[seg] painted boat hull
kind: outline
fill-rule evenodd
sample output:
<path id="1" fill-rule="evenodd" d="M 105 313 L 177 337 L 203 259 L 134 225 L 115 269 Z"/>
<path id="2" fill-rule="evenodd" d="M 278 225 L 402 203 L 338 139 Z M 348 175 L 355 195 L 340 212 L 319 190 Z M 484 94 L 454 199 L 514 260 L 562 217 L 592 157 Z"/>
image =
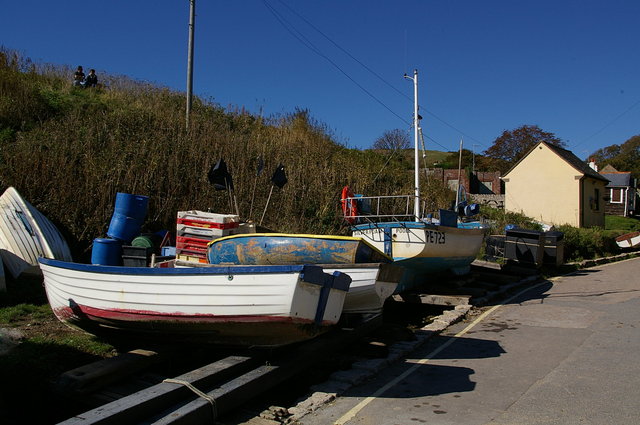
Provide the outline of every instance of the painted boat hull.
<path id="1" fill-rule="evenodd" d="M 640 247 L 640 232 L 634 232 L 626 234 L 620 236 L 615 239 L 617 244 L 621 248 L 631 248 Z"/>
<path id="2" fill-rule="evenodd" d="M 343 313 L 348 314 L 374 314 L 381 313 L 386 299 L 394 293 L 403 275 L 404 271 L 400 266 L 390 263 L 367 263 L 369 264 L 321 265 L 327 274 L 337 271 L 347 274 L 351 277 L 352 281 L 344 302 Z"/>
<path id="3" fill-rule="evenodd" d="M 395 263 L 407 269 L 406 273 L 396 291 L 403 291 L 415 285 L 415 276 L 422 274 L 428 274 L 450 271 L 456 274 L 463 274 L 468 272 L 482 245 L 485 232 L 485 228 L 460 228 L 435 225 L 418 222 L 387 222 L 379 223 L 360 224 L 352 227 L 352 236 L 361 237 L 380 250 L 391 255 Z"/>
<path id="4" fill-rule="evenodd" d="M 0 198 L 0 255 L 9 273 L 15 278 L 25 272 L 39 273 L 38 262 L 38 257 L 42 257 L 67 261 L 71 261 L 72 257 L 66 241 L 54 224 L 28 202 L 24 200 L 13 187 L 9 187 Z"/>
<path id="5" fill-rule="evenodd" d="M 237 265 L 246 264 L 257 265 L 280 264 L 319 264 L 329 272 L 339 271 L 347 274 L 353 279 L 345 301 L 344 313 L 379 313 L 386 298 L 393 293 L 401 277 L 401 271 L 396 267 L 385 267 L 384 263 L 389 263 L 391 259 L 362 239 L 352 237 L 324 235 L 274 234 L 257 234 L 235 235 L 214 240 L 209 244 L 208 259 L 211 264 L 232 264 Z"/>
<path id="6" fill-rule="evenodd" d="M 210 264 L 231 264 L 254 265 L 281 264 L 337 264 L 370 263 L 390 261 L 388 257 L 365 241 L 360 238 L 344 236 L 291 234 L 269 233 L 255 233 L 229 236 L 214 240 L 209 244 L 207 256 Z"/>
<path id="7" fill-rule="evenodd" d="M 308 339 L 327 330 L 339 320 L 351 279 L 346 274 L 326 274 L 321 267 L 305 265 L 285 266 L 222 266 L 175 268 L 116 267 L 71 263 L 41 258 L 39 262 L 43 273 L 46 293 L 54 313 L 59 320 L 94 334 L 114 332 L 124 336 L 144 336 L 169 340 L 182 340 L 234 345 L 278 346 Z"/>

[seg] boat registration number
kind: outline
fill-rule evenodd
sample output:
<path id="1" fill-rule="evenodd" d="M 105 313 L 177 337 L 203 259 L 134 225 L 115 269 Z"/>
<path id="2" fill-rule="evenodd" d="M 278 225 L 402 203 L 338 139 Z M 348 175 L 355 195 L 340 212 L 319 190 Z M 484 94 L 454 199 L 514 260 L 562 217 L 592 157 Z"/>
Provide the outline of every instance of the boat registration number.
<path id="1" fill-rule="evenodd" d="M 429 230 L 425 230 L 425 238 L 427 242 L 434 244 L 445 244 L 446 242 L 445 237 L 445 233 L 443 232 Z"/>
<path id="2" fill-rule="evenodd" d="M 446 242 L 445 233 L 440 231 L 428 230 L 425 229 L 425 238 L 424 242 L 432 244 L 445 244 Z M 416 234 L 415 230 L 407 228 L 400 228 L 398 229 L 394 229 L 394 233 L 411 233 Z"/>

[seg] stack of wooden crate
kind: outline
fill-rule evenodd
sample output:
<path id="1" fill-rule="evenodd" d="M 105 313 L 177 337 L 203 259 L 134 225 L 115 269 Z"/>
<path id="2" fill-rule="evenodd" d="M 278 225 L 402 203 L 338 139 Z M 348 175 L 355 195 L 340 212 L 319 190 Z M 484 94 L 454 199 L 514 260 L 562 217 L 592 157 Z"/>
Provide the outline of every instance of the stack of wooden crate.
<path id="1" fill-rule="evenodd" d="M 177 215 L 176 236 L 176 259 L 183 261 L 202 263 L 207 263 L 207 247 L 209 242 L 214 239 L 238 233 L 240 228 L 240 220 L 238 215 L 224 214 L 219 214 L 195 210 L 190 211 L 179 211 Z"/>

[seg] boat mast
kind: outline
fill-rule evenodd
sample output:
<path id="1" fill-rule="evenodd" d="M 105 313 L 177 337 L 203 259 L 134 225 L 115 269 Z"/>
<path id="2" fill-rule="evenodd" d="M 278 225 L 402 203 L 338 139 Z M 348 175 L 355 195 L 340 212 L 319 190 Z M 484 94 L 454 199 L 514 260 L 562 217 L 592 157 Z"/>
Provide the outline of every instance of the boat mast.
<path id="1" fill-rule="evenodd" d="M 414 115 L 413 119 L 414 135 L 414 217 L 415 221 L 420 221 L 420 197 L 419 174 L 419 130 L 418 97 L 418 72 L 415 68 L 413 78 L 409 77 L 405 74 L 405 78 L 411 79 L 414 84 Z"/>
<path id="2" fill-rule="evenodd" d="M 460 188 L 462 184 L 461 173 L 462 153 L 463 145 L 463 141 L 462 137 L 460 141 L 459 153 L 459 157 L 458 178 L 458 184 L 456 194 L 455 209 L 457 213 L 459 203 L 460 201 Z"/>
<path id="3" fill-rule="evenodd" d="M 420 220 L 420 197 L 419 174 L 419 127 L 418 98 L 418 72 L 416 68 L 414 71 L 414 143 L 414 149 L 415 187 L 415 198 L 414 213 L 416 222 Z"/>

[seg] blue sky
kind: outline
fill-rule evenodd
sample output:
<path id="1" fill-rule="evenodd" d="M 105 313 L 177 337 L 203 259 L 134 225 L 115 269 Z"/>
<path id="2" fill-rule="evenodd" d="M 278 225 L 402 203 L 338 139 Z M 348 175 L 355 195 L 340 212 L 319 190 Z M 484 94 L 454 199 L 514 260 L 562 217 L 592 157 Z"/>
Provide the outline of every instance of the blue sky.
<path id="1" fill-rule="evenodd" d="M 304 107 L 335 134 L 336 140 L 352 148 L 368 148 L 384 131 L 398 128 L 410 130 L 413 87 L 403 76 L 418 68 L 422 122 L 428 149 L 456 150 L 462 137 L 466 148 L 479 152 L 487 149 L 502 132 L 524 125 L 537 125 L 561 138 L 574 153 L 583 159 L 598 148 L 621 143 L 640 132 L 640 40 L 637 27 L 640 17 L 640 2 L 628 0 L 533 0 L 458 0 L 391 1 L 331 0 L 244 0 L 230 1 L 196 0 L 194 93 L 224 106 L 238 106 L 263 115 L 284 114 Z M 28 0 L 0 0 L 0 45 L 26 54 L 35 61 L 90 68 L 186 91 L 186 77 L 189 0 L 150 0 L 91 2 Z"/>

